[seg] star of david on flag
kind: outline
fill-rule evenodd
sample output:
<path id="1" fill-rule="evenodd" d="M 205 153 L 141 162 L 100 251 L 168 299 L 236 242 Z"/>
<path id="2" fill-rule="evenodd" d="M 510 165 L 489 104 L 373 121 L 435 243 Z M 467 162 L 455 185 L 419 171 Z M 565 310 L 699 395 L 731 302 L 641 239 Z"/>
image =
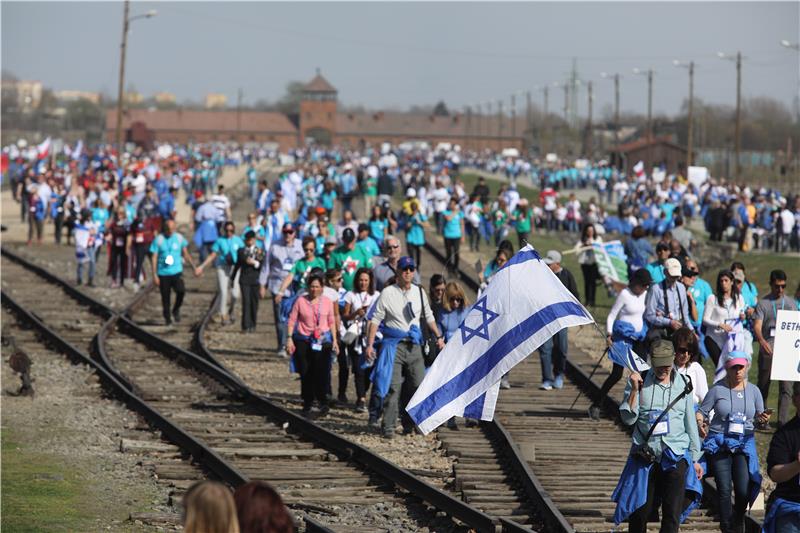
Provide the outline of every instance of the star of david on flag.
<path id="1" fill-rule="evenodd" d="M 499 315 L 493 311 L 489 310 L 486 306 L 487 297 L 483 295 L 473 306 L 470 312 L 462 323 L 459 328 L 461 332 L 462 345 L 466 344 L 474 337 L 479 337 L 485 340 L 490 340 L 488 328 L 489 324 L 496 319 Z M 480 314 L 480 323 L 474 328 L 469 326 L 468 323 L 475 323 L 476 312 Z"/>
<path id="2" fill-rule="evenodd" d="M 493 275 L 487 287 L 459 327 L 461 334 L 451 337 L 426 374 L 424 379 L 407 406 L 407 412 L 425 435 L 453 416 L 464 416 L 486 420 L 492 420 L 499 391 L 500 378 L 556 333 L 566 327 L 593 323 L 594 319 L 543 261 L 534 248 L 529 243 Z"/>

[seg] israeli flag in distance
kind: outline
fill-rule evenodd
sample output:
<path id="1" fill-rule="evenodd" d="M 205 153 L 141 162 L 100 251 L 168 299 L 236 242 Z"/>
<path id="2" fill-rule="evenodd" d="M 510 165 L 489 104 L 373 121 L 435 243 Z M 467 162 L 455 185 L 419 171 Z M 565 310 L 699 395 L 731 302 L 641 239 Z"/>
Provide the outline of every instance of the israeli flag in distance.
<path id="1" fill-rule="evenodd" d="M 593 317 L 567 289 L 545 263 L 535 249 L 529 243 L 492 276 L 488 286 L 475 303 L 455 334 L 435 360 L 407 407 L 407 412 L 425 435 L 453 416 L 464 416 L 492 421 L 501 377 L 556 333 L 566 327 L 594 323 Z"/>

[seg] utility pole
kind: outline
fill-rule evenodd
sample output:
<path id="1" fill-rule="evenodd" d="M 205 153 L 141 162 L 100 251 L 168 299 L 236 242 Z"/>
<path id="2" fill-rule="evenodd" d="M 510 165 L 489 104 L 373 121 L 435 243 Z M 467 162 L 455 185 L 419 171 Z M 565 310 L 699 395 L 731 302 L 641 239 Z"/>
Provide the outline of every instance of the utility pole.
<path id="1" fill-rule="evenodd" d="M 516 98 L 513 92 L 510 99 L 511 123 L 511 136 L 516 138 Z"/>
<path id="2" fill-rule="evenodd" d="M 115 139 L 118 152 L 118 158 L 117 165 L 121 166 L 121 160 L 123 151 L 122 144 L 122 126 L 123 104 L 124 95 L 123 91 L 125 72 L 125 64 L 127 41 L 129 22 L 129 0 L 124 0 L 124 8 L 122 36 L 120 52 L 120 60 L 118 86 L 117 111 Z"/>
<path id="3" fill-rule="evenodd" d="M 687 153 L 686 170 L 688 173 L 688 167 L 692 165 L 693 157 L 693 88 L 694 66 L 694 62 L 685 63 L 676 59 L 672 62 L 677 67 L 687 68 L 689 73 L 689 95 L 687 119 Z"/>
<path id="4" fill-rule="evenodd" d="M 592 82 L 588 81 L 588 115 L 587 126 L 586 149 L 585 153 L 586 157 L 591 158 L 593 147 L 592 117 L 593 109 L 593 91 Z"/>
<path id="5" fill-rule="evenodd" d="M 653 134 L 652 121 L 652 107 L 653 85 L 653 70 L 649 69 L 647 74 L 648 78 L 648 106 L 647 125 L 647 129 L 648 141 L 652 138 Z"/>
<path id="6" fill-rule="evenodd" d="M 736 159 L 735 168 L 735 177 L 739 180 L 741 173 L 741 163 L 740 159 L 741 143 L 741 52 L 737 52 L 736 59 L 737 90 L 736 95 L 736 112 L 735 135 L 735 155 Z"/>
<path id="7" fill-rule="evenodd" d="M 470 116 L 470 107 L 465 105 L 465 109 L 464 113 L 465 117 L 464 128 L 464 136 L 463 149 L 467 151 L 467 146 L 469 138 Z"/>
<path id="8" fill-rule="evenodd" d="M 530 144 L 533 145 L 533 138 L 532 134 L 533 130 L 532 123 L 532 109 L 531 92 L 527 90 L 526 95 L 526 121 L 527 133 L 530 138 Z"/>
<path id="9" fill-rule="evenodd" d="M 498 142 L 502 147 L 502 142 L 501 137 L 502 139 L 503 123 L 503 100 L 498 100 Z"/>
<path id="10" fill-rule="evenodd" d="M 489 140 L 492 135 L 491 129 L 492 107 L 492 101 L 490 100 L 485 104 L 487 105 L 486 128 L 486 133 L 487 141 L 489 141 L 489 147 L 492 143 Z"/>
<path id="11" fill-rule="evenodd" d="M 614 77 L 615 95 L 615 140 L 617 144 L 619 144 L 620 116 L 619 118 L 620 106 L 620 100 L 619 81 L 620 75 L 615 73 Z"/>
<path id="12" fill-rule="evenodd" d="M 569 127 L 569 115 L 568 117 L 569 109 L 569 83 L 565 83 L 563 86 L 564 92 L 564 119 L 567 124 L 567 127 Z"/>

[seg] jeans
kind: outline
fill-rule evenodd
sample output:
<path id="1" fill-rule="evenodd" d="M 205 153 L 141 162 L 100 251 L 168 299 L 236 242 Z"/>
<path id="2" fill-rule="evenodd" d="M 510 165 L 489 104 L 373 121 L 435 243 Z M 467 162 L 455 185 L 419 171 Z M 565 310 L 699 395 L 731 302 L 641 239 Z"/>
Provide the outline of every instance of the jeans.
<path id="1" fill-rule="evenodd" d="M 275 296 L 273 293 L 272 298 L 272 305 L 275 324 L 278 343 L 278 350 L 284 349 L 286 348 L 287 330 L 287 324 L 280 319 L 280 304 L 276 303 Z"/>
<path id="2" fill-rule="evenodd" d="M 747 456 L 742 453 L 731 453 L 727 451 L 722 451 L 713 456 L 711 460 L 717 485 L 717 490 L 719 501 L 720 527 L 723 532 L 728 532 L 733 525 L 742 523 L 748 501 L 748 491 L 749 477 Z M 731 506 L 731 492 L 732 488 L 734 493 L 734 504 Z"/>
<path id="3" fill-rule="evenodd" d="M 555 376 L 563 375 L 565 367 L 568 349 L 567 329 L 563 329 L 542 344 L 539 349 L 542 369 L 542 375 L 543 381 L 553 381 Z"/>
<path id="4" fill-rule="evenodd" d="M 457 271 L 459 267 L 459 254 L 461 239 L 460 237 L 458 238 L 445 238 L 445 253 L 447 257 L 446 264 L 450 272 L 453 273 Z"/>
<path id="5" fill-rule="evenodd" d="M 218 312 L 222 317 L 228 317 L 236 304 L 241 299 L 241 288 L 238 282 L 239 274 L 231 287 L 231 282 L 230 275 L 233 267 L 229 265 L 225 265 L 216 267 L 218 283 L 220 294 Z"/>
<path id="6" fill-rule="evenodd" d="M 406 342 L 400 342 L 397 347 L 389 391 L 384 400 L 384 412 L 382 430 L 384 434 L 393 433 L 400 408 L 404 408 L 407 401 L 420 385 L 425 373 L 424 363 L 420 346 L 413 344 L 409 346 Z M 402 394 L 404 388 L 410 395 Z"/>
<path id="7" fill-rule="evenodd" d="M 112 281 L 121 284 L 123 283 L 127 273 L 127 264 L 128 260 L 125 247 L 120 247 L 112 246 L 110 254 L 111 274 Z"/>
<path id="8" fill-rule="evenodd" d="M 470 251 L 479 251 L 480 243 L 480 236 L 481 238 L 479 227 L 474 227 L 470 225 L 466 228 L 468 236 L 469 242 L 469 247 Z"/>
<path id="9" fill-rule="evenodd" d="M 146 256 L 149 256 L 149 249 L 148 245 L 141 243 L 134 243 L 132 248 L 134 259 L 134 274 L 133 278 L 135 283 L 140 283 L 142 280 L 142 275 Z"/>
<path id="10" fill-rule="evenodd" d="M 88 260 L 84 262 L 79 261 L 77 265 L 77 279 L 79 283 L 82 282 L 83 267 L 88 262 L 88 281 L 91 282 L 95 276 L 96 270 L 96 264 L 97 252 L 98 248 L 94 247 L 90 247 L 86 249 L 86 256 Z"/>
<path id="11" fill-rule="evenodd" d="M 660 533 L 678 533 L 680 524 L 680 516 L 682 511 L 684 494 L 686 470 L 690 467 L 683 458 L 674 470 L 666 472 L 662 471 L 660 464 L 656 463 L 652 466 L 648 480 L 647 495 L 646 503 L 632 514 L 629 520 L 629 533 L 647 533 L 647 521 L 652 509 L 657 491 L 660 495 L 662 508 Z"/>

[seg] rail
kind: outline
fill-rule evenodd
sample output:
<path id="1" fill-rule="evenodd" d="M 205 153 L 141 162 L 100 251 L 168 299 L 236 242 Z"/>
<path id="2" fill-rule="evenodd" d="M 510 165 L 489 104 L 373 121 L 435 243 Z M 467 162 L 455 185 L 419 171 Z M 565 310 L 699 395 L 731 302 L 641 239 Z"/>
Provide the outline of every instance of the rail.
<path id="1" fill-rule="evenodd" d="M 530 529 L 505 519 L 492 517 L 440 490 L 425 481 L 377 454 L 290 411 L 256 393 L 222 366 L 211 363 L 207 358 L 180 348 L 143 329 L 128 317 L 115 312 L 107 306 L 73 288 L 66 281 L 3 247 L 2 254 L 62 288 L 79 301 L 91 306 L 98 313 L 112 320 L 136 340 L 184 365 L 204 374 L 226 387 L 234 396 L 250 405 L 260 413 L 282 423 L 287 423 L 292 430 L 329 450 L 374 472 L 447 514 L 480 531 L 492 532 L 501 531 L 530 533 Z M 102 369 L 127 396 L 138 398 L 137 410 L 163 432 L 165 436 L 184 449 L 222 479 L 236 486 L 246 481 L 245 477 L 211 450 L 173 424 L 133 394 L 128 383 L 115 369 L 95 362 L 87 354 L 82 357 L 91 361 L 93 368 Z M 60 346 L 79 353 L 78 349 L 61 339 Z M 102 346 L 99 338 L 95 346 L 99 351 Z M 4 292 L 3 298 L 11 300 Z"/>

